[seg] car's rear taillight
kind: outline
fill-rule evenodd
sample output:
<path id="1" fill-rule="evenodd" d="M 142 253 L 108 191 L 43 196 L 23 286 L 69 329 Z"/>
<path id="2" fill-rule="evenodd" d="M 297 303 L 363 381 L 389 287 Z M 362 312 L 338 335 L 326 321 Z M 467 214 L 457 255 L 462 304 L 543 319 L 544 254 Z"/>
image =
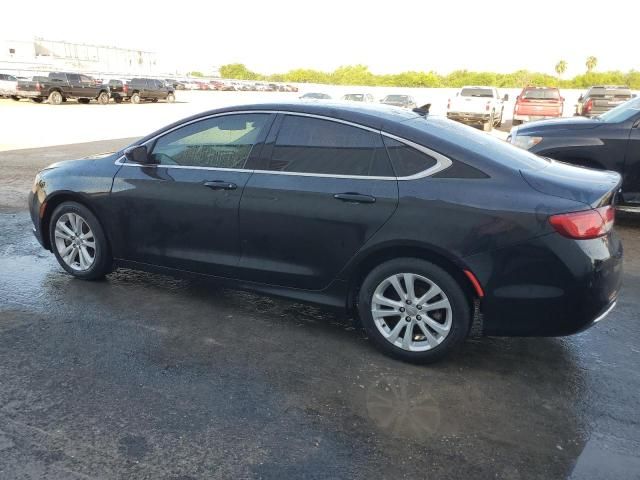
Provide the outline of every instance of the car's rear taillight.
<path id="1" fill-rule="evenodd" d="M 38 82 L 36 82 L 35 89 L 38 91 L 40 91 L 42 88 L 41 84 Z"/>
<path id="2" fill-rule="evenodd" d="M 123 84 L 123 93 L 128 93 L 128 86 L 125 82 L 125 84 Z"/>
<path id="3" fill-rule="evenodd" d="M 613 228 L 615 217 L 615 210 L 613 206 L 607 206 L 596 209 L 555 215 L 549 217 L 549 221 L 554 228 L 563 236 L 574 239 L 591 239 L 600 237 L 605 235 Z"/>
<path id="4" fill-rule="evenodd" d="M 592 109 L 593 105 L 593 101 L 594 100 L 590 99 L 584 104 L 584 111 L 586 112 L 590 112 Z"/>

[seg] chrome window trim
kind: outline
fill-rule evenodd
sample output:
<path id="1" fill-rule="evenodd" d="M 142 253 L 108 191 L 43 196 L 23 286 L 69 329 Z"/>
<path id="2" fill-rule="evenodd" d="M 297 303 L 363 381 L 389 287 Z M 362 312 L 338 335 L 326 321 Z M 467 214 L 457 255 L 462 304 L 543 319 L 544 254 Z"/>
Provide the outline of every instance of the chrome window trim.
<path id="1" fill-rule="evenodd" d="M 127 162 L 124 154 L 116 160 L 114 164 L 129 167 L 144 167 L 149 168 L 154 167 L 201 170 L 243 172 L 278 175 L 301 176 L 325 178 L 337 178 L 371 180 L 393 180 L 404 181 L 418 179 L 433 175 L 451 166 L 452 162 L 449 158 L 424 146 L 387 132 L 344 120 L 316 114 L 279 110 L 246 110 L 244 111 L 222 112 L 195 119 L 176 126 L 153 137 L 141 144 L 146 146 L 161 137 L 185 126 L 201 121 L 220 116 L 244 114 L 282 114 L 314 118 L 344 124 L 382 135 L 400 142 L 436 159 L 436 164 L 429 168 L 415 174 L 403 177 L 346 175 L 276 171 L 266 170 L 240 169 L 217 167 L 207 167 L 176 165 L 159 165 L 155 164 L 145 165 Z"/>

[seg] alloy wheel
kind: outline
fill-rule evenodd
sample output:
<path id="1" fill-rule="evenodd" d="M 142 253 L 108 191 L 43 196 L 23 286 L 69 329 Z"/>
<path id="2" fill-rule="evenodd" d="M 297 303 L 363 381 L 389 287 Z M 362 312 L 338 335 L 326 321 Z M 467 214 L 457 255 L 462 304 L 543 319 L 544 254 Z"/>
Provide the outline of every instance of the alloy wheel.
<path id="1" fill-rule="evenodd" d="M 57 251 L 60 257 L 73 270 L 82 272 L 88 270 L 93 266 L 96 256 L 96 244 L 94 235 L 86 220 L 76 213 L 64 213 L 57 221 L 55 227 L 55 242 Z"/>
<path id="2" fill-rule="evenodd" d="M 388 342 L 404 350 L 417 352 L 430 350 L 441 344 L 449 335 L 452 325 L 452 309 L 450 301 L 440 287 L 429 279 L 421 275 L 410 273 L 398 273 L 386 278 L 378 285 L 373 294 L 371 302 L 371 313 L 377 329 Z"/>

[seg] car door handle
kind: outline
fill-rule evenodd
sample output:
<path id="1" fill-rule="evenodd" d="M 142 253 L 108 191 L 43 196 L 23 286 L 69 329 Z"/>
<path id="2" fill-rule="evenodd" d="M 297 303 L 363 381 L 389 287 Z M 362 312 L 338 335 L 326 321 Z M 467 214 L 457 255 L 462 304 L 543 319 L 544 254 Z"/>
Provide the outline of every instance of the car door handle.
<path id="1" fill-rule="evenodd" d="M 202 184 L 210 189 L 217 190 L 233 190 L 237 189 L 237 185 L 233 183 L 220 180 L 216 180 L 212 181 L 207 181 Z"/>
<path id="2" fill-rule="evenodd" d="M 350 192 L 335 194 L 334 198 L 345 202 L 358 203 L 375 203 L 376 198 L 372 196 L 362 194 Z"/>

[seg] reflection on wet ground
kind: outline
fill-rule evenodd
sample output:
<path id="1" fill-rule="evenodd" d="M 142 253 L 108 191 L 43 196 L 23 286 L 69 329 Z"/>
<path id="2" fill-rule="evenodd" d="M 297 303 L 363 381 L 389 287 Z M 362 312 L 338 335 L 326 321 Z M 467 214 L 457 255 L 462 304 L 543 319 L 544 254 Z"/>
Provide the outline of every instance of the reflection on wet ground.
<path id="1" fill-rule="evenodd" d="M 64 274 L 50 254 L 41 250 L 31 235 L 27 214 L 0 216 L 0 478 L 410 478 L 503 478 L 507 479 L 596 478 L 638 478 L 640 444 L 638 314 L 640 310 L 640 267 L 633 259 L 626 264 L 626 284 L 618 308 L 606 322 L 578 336 L 560 339 L 486 338 L 468 341 L 462 351 L 449 360 L 431 367 L 412 366 L 386 358 L 373 349 L 352 322 L 317 308 L 223 288 L 208 283 L 126 271 L 117 272 L 101 282 L 78 282 Z M 621 228 L 628 253 L 640 249 L 640 228 L 632 224 Z"/>

